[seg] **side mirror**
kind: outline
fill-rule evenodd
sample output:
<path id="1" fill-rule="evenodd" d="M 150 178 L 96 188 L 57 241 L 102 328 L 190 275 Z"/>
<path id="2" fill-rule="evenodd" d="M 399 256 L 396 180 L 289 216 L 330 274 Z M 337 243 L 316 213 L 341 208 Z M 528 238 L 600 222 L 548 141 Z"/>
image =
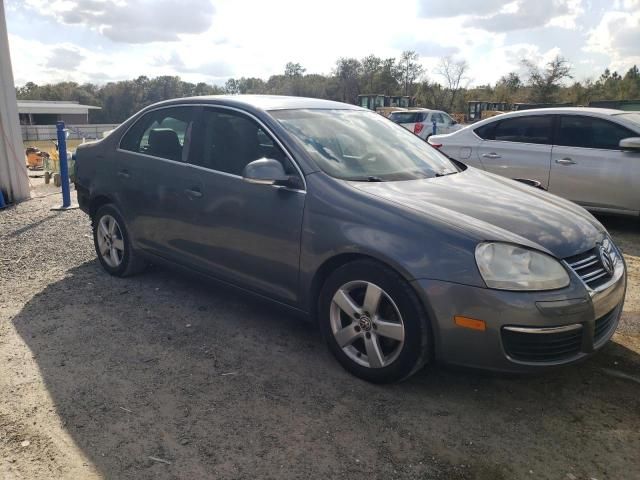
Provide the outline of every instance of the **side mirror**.
<path id="1" fill-rule="evenodd" d="M 285 185 L 289 180 L 289 176 L 286 174 L 282 165 L 279 161 L 272 159 L 262 158 L 251 162 L 245 166 L 242 175 L 244 180 L 250 183 L 265 185 Z"/>
<path id="2" fill-rule="evenodd" d="M 456 125 L 458 122 L 454 120 L 451 120 L 451 125 Z"/>
<path id="3" fill-rule="evenodd" d="M 631 138 L 627 138 L 620 140 L 619 145 L 619 147 L 623 150 L 627 150 L 640 151 L 640 137 L 629 137 Z"/>
<path id="4" fill-rule="evenodd" d="M 541 182 L 533 179 L 519 178 L 514 178 L 514 180 L 525 184 L 538 189 L 543 190 L 547 190 L 542 186 Z"/>

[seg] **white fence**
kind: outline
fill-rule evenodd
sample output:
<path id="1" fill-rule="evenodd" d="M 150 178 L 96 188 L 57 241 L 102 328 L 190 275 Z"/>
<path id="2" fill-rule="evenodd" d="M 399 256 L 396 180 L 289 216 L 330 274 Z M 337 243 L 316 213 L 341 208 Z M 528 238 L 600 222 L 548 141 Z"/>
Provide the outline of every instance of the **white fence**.
<path id="1" fill-rule="evenodd" d="M 103 133 L 112 130 L 118 126 L 118 124 L 87 124 L 83 125 L 64 125 L 69 131 L 69 139 L 98 139 L 103 137 Z M 56 125 L 20 125 L 23 142 L 31 141 L 50 140 L 57 138 Z"/>

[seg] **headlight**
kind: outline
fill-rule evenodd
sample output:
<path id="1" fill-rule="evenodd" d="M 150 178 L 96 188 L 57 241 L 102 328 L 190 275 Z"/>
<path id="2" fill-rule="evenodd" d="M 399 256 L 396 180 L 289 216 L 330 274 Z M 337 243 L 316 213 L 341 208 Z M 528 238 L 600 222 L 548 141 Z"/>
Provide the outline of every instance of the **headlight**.
<path id="1" fill-rule="evenodd" d="M 548 290 L 560 288 L 567 286 L 570 280 L 566 270 L 556 259 L 546 254 L 515 245 L 500 243 L 487 242 L 479 244 L 475 251 L 475 258 L 482 277 L 489 288 L 508 290 Z"/>

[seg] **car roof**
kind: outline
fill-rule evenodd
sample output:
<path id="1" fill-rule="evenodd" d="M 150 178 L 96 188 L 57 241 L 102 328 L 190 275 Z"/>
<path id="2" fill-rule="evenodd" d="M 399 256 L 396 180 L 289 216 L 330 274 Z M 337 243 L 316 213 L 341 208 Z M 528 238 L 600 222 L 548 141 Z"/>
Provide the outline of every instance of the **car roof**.
<path id="1" fill-rule="evenodd" d="M 412 107 L 405 110 L 396 111 L 392 113 L 421 112 L 441 112 L 441 110 L 430 109 L 426 108 L 418 107 Z"/>
<path id="2" fill-rule="evenodd" d="M 503 117 L 506 115 L 513 116 L 531 114 L 560 114 L 564 113 L 569 114 L 576 113 L 600 116 L 607 116 L 624 113 L 622 110 L 603 108 L 591 107 L 550 107 L 548 108 L 542 108 L 530 109 L 507 112 L 492 118 Z"/>
<path id="3" fill-rule="evenodd" d="M 247 107 L 266 111 L 296 109 L 332 109 L 355 110 L 367 110 L 357 106 L 333 101 L 313 98 L 289 96 L 271 95 L 214 95 L 212 96 L 203 96 L 180 98 L 169 100 L 155 104 L 155 106 L 177 104 L 191 103 L 234 106 L 239 107 Z"/>

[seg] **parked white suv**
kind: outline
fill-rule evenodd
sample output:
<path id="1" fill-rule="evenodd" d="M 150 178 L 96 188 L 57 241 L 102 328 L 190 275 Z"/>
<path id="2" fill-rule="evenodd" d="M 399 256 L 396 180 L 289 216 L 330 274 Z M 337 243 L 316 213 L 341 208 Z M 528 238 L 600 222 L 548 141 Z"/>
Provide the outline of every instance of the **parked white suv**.
<path id="1" fill-rule="evenodd" d="M 592 211 L 636 215 L 640 215 L 640 112 L 627 112 L 609 109 L 576 107 L 564 107 L 511 112 L 481 121 L 450 134 L 430 137 L 429 142 L 449 156 L 468 164 L 509 178 L 535 180 L 546 190 L 573 201 Z"/>
<path id="2" fill-rule="evenodd" d="M 439 110 L 419 109 L 411 109 L 413 110 L 391 112 L 389 119 L 399 124 L 424 139 L 429 138 L 433 133 L 433 123 L 435 120 L 436 134 L 450 133 L 462 128 L 458 123 L 445 112 Z"/>

